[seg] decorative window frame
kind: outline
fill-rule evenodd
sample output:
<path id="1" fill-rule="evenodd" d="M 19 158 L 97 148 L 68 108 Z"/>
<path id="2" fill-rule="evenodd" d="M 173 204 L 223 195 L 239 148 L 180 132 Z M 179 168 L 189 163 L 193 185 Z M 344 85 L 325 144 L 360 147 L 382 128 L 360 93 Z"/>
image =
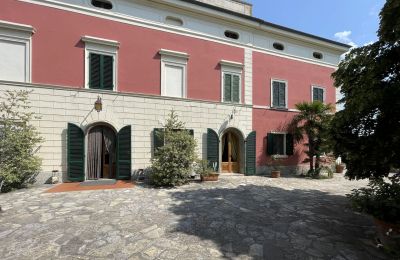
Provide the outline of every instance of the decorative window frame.
<path id="1" fill-rule="evenodd" d="M 219 64 L 220 64 L 221 68 L 221 103 L 238 104 L 242 104 L 242 77 L 244 65 L 242 63 L 238 62 L 223 60 L 221 60 Z M 224 99 L 224 75 L 226 74 L 235 75 L 239 76 L 239 101 L 238 103 L 230 102 L 225 102 Z"/>
<path id="2" fill-rule="evenodd" d="M 161 79 L 160 94 L 163 96 L 167 96 L 166 93 L 167 92 L 166 85 L 166 66 L 172 66 L 179 67 L 183 69 L 183 86 L 182 97 L 179 98 L 187 98 L 187 67 L 189 56 L 187 53 L 163 49 L 159 49 L 159 53 L 161 57 Z"/>
<path id="3" fill-rule="evenodd" d="M 271 77 L 270 86 L 270 108 L 275 109 L 288 109 L 288 82 L 289 81 L 280 79 L 272 78 Z M 274 107 L 273 104 L 273 82 L 285 83 L 285 107 Z"/>
<path id="4" fill-rule="evenodd" d="M 25 77 L 24 82 L 31 83 L 32 79 L 32 36 L 35 32 L 34 27 L 24 24 L 14 23 L 2 20 L 0 20 L 0 41 L 7 42 L 16 43 L 25 45 Z"/>
<path id="5" fill-rule="evenodd" d="M 275 134 L 283 135 L 283 154 L 281 155 L 275 155 L 277 159 L 278 158 L 288 158 L 289 156 L 287 154 L 287 147 L 286 147 L 287 145 L 286 138 L 289 133 L 284 131 L 271 131 L 268 133 Z"/>
<path id="6" fill-rule="evenodd" d="M 85 64 L 85 77 L 84 88 L 90 89 L 89 82 L 89 74 L 90 54 L 93 53 L 97 54 L 104 55 L 112 56 L 114 61 L 113 64 L 113 86 L 114 86 L 113 90 L 99 90 L 102 91 L 118 91 L 117 81 L 118 82 L 117 78 L 118 72 L 117 74 L 118 68 L 118 51 L 120 44 L 118 41 L 111 40 L 105 39 L 89 36 L 82 36 L 81 39 L 85 44 L 84 60 Z"/>
<path id="7" fill-rule="evenodd" d="M 314 102 L 314 97 L 313 93 L 314 89 L 322 89 L 323 91 L 323 102 L 325 105 L 326 101 L 326 88 L 321 86 L 315 85 L 311 85 L 311 101 Z"/>

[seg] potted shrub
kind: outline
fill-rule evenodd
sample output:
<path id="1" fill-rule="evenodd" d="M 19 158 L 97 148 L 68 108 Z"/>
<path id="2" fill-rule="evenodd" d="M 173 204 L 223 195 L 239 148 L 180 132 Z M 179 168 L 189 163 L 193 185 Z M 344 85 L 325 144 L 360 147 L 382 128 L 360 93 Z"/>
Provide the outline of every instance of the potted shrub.
<path id="1" fill-rule="evenodd" d="M 210 166 L 209 168 L 208 161 L 206 160 L 200 160 L 197 164 L 196 169 L 196 173 L 200 175 L 201 181 L 218 181 L 219 174 L 214 171 Z"/>
<path id="2" fill-rule="evenodd" d="M 343 173 L 345 166 L 342 162 L 340 155 L 336 160 L 335 163 L 335 169 L 336 173 Z"/>
<path id="3" fill-rule="evenodd" d="M 271 172 L 271 178 L 280 178 L 281 172 L 280 170 L 281 166 L 281 162 L 282 158 L 278 155 L 272 155 L 271 158 L 271 162 L 270 164 L 272 169 Z"/>
<path id="4" fill-rule="evenodd" d="M 364 188 L 353 190 L 351 194 L 347 195 L 350 199 L 355 210 L 369 214 L 373 216 L 377 227 L 377 232 L 379 244 L 383 246 L 390 251 L 400 250 L 400 174 L 396 174 L 386 180 L 382 178 L 371 180 L 367 188 Z"/>

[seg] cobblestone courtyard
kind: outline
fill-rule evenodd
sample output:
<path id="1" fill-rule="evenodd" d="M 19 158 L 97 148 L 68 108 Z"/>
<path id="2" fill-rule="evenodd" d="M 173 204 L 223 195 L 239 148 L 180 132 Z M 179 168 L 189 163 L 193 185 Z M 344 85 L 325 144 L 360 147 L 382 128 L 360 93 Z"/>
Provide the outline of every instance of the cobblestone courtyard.
<path id="1" fill-rule="evenodd" d="M 195 183 L 175 189 L 156 189 L 139 186 L 132 189 L 70 192 L 66 193 L 42 193 L 51 186 L 18 191 L 0 195 L 0 203 L 4 209 L 0 216 L 0 259 L 214 259 L 219 258 L 246 259 L 385 259 L 384 255 L 373 246 L 374 228 L 371 218 L 357 214 L 348 209 L 347 199 L 343 196 L 353 188 L 364 186 L 367 182 L 349 182 L 339 175 L 330 180 L 311 180 L 296 178 L 271 179 L 264 177 L 231 177 L 224 177 L 217 183 Z"/>

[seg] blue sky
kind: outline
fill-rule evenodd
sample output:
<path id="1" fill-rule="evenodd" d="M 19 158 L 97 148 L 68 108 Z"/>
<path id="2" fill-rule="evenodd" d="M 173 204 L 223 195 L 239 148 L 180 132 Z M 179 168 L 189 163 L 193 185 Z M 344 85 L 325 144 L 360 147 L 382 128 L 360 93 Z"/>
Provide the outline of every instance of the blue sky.
<path id="1" fill-rule="evenodd" d="M 270 0 L 248 0 L 253 6 L 253 15 L 264 20 L 284 26 L 330 39 L 356 46 L 360 46 L 377 40 L 376 32 L 379 25 L 379 13 L 386 0 L 283 0 L 274 1 Z"/>

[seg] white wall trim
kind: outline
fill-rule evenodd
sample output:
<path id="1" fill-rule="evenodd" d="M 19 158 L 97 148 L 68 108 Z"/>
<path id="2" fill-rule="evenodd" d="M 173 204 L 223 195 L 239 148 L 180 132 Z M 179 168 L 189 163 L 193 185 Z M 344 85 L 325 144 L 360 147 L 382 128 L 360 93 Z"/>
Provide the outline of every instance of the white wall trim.
<path id="1" fill-rule="evenodd" d="M 231 61 L 225 60 L 221 60 L 220 63 L 221 66 L 228 67 L 238 68 L 238 69 L 242 70 L 244 66 L 243 63 Z"/>
<path id="2" fill-rule="evenodd" d="M 17 0 L 24 2 L 41 5 L 91 16 L 110 20 L 128 24 L 177 34 L 210 41 L 241 48 L 251 48 L 256 51 L 289 59 L 331 68 L 337 69 L 337 64 L 330 63 L 286 53 L 279 53 L 269 49 L 255 46 L 251 44 L 246 44 L 229 40 L 222 37 L 218 37 L 189 29 L 165 24 L 159 22 L 146 20 L 113 13 L 107 10 L 94 10 L 91 8 L 64 3 L 57 2 L 53 0 Z"/>
<path id="3" fill-rule="evenodd" d="M 90 53 L 93 53 L 112 56 L 114 61 L 113 64 L 113 83 L 114 87 L 113 90 L 104 90 L 107 91 L 118 91 L 117 81 L 118 82 L 117 78 L 118 72 L 117 74 L 118 66 L 118 51 L 119 43 L 116 41 L 87 36 L 83 36 L 81 39 L 85 44 L 84 60 L 85 72 L 85 77 L 84 88 L 89 88 L 89 71 L 90 57 Z"/>
<path id="4" fill-rule="evenodd" d="M 118 41 L 105 39 L 101 38 L 94 37 L 85 35 L 81 37 L 81 40 L 86 43 L 98 44 L 99 45 L 104 45 L 112 47 L 119 48 L 120 44 Z"/>
<path id="5" fill-rule="evenodd" d="M 323 102 L 325 105 L 326 101 L 326 88 L 318 85 L 311 85 L 311 101 L 314 102 L 314 97 L 313 93 L 314 89 L 322 89 L 323 91 Z"/>
<path id="6" fill-rule="evenodd" d="M 168 56 L 178 58 L 184 59 L 188 59 L 189 57 L 189 55 L 187 53 L 175 51 L 163 49 L 160 49 L 159 52 L 160 55 L 163 56 Z"/>
<path id="7" fill-rule="evenodd" d="M 288 94 L 289 96 L 288 89 L 288 82 L 289 81 L 280 79 L 272 78 L 271 77 L 270 86 L 270 107 L 274 109 L 281 108 L 281 107 L 274 107 L 273 104 L 273 82 L 276 82 L 285 83 L 285 107 L 282 107 L 287 109 L 288 109 Z"/>
<path id="8" fill-rule="evenodd" d="M 21 31 L 26 32 L 30 34 L 33 34 L 35 31 L 34 27 L 33 27 L 30 25 L 23 24 L 10 22 L 2 20 L 0 20 L 0 28 L 3 28 L 13 30 Z"/>

